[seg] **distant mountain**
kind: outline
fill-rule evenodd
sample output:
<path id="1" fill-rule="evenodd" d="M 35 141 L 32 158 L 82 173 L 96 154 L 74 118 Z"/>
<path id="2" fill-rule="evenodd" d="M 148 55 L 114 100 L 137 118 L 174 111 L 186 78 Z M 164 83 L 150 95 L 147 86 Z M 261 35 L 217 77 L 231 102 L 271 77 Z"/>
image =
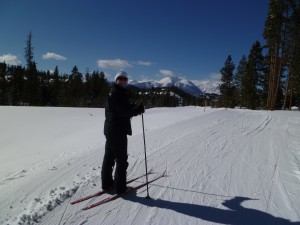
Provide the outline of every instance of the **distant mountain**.
<path id="1" fill-rule="evenodd" d="M 142 81 L 133 80 L 129 81 L 129 84 L 140 89 L 144 89 L 148 90 L 154 88 L 159 88 L 176 87 L 181 90 L 191 95 L 200 95 L 204 93 L 211 93 L 220 94 L 219 87 L 220 81 L 205 81 L 193 80 L 191 81 L 181 77 L 166 77 L 158 81 L 150 80 L 140 80 Z"/>
<path id="2" fill-rule="evenodd" d="M 220 92 L 219 86 L 221 83 L 221 81 L 204 80 L 193 80 L 191 81 L 205 93 L 216 94 L 218 94 L 219 96 Z"/>
<path id="3" fill-rule="evenodd" d="M 203 94 L 203 93 L 199 87 L 198 87 L 192 82 L 184 78 L 180 77 L 166 77 L 158 81 L 153 81 L 145 80 L 139 81 L 133 80 L 129 82 L 130 85 L 143 89 L 160 88 L 175 87 L 191 95 L 199 95 Z"/>
<path id="4" fill-rule="evenodd" d="M 129 85 L 131 85 L 140 89 L 145 89 L 147 90 L 152 89 L 152 88 L 157 86 L 157 81 L 142 80 L 140 81 L 134 80 L 130 80 L 129 83 Z"/>
<path id="5" fill-rule="evenodd" d="M 202 90 L 193 83 L 190 81 L 184 78 L 180 77 L 166 77 L 157 82 L 158 87 L 162 87 L 160 88 L 167 87 L 176 87 L 189 94 L 194 96 L 196 95 L 200 95 L 203 93 Z"/>

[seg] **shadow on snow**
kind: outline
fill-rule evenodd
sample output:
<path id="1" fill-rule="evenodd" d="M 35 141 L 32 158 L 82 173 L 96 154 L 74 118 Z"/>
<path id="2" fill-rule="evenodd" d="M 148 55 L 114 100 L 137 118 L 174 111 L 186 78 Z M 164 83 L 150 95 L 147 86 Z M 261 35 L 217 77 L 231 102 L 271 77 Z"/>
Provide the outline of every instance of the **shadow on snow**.
<path id="1" fill-rule="evenodd" d="M 158 199 L 157 200 L 153 199 L 150 200 L 143 197 L 139 197 L 134 193 L 128 196 L 124 196 L 124 199 L 150 207 L 155 207 L 159 208 L 172 210 L 179 213 L 189 216 L 212 222 L 221 224 L 242 225 L 300 225 L 300 222 L 292 222 L 286 219 L 273 216 L 273 215 L 254 209 L 245 208 L 240 204 L 244 201 L 249 200 L 257 200 L 243 197 L 235 197 L 229 200 L 225 200 L 222 204 L 230 210 L 224 209 L 216 208 L 209 206 L 199 205 L 187 203 L 174 202 Z"/>

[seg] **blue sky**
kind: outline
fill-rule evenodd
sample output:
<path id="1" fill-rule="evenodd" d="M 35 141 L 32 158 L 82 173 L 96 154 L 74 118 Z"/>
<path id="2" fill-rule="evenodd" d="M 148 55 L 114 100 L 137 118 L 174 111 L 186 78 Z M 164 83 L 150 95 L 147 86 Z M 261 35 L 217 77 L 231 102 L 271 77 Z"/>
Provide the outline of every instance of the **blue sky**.
<path id="1" fill-rule="evenodd" d="M 268 0 L 127 0 L 112 0 L 108 1 L 98 0 L 29 0 L 23 1 L 1 0 L 0 7 L 0 25 L 1 29 L 0 42 L 0 61 L 4 60 L 13 64 L 25 65 L 24 52 L 25 43 L 28 33 L 32 32 L 32 41 L 34 49 L 34 57 L 39 70 L 53 70 L 57 64 L 60 73 L 69 73 L 75 64 L 82 73 L 95 70 L 104 71 L 110 80 L 118 70 L 126 70 L 132 79 L 152 79 L 157 80 L 169 75 L 180 76 L 193 80 L 206 80 L 217 79 L 220 70 L 229 54 L 233 57 L 234 63 L 237 65 L 243 54 L 247 55 L 253 43 L 257 40 L 264 44 L 262 34 L 265 21 L 268 11 Z"/>

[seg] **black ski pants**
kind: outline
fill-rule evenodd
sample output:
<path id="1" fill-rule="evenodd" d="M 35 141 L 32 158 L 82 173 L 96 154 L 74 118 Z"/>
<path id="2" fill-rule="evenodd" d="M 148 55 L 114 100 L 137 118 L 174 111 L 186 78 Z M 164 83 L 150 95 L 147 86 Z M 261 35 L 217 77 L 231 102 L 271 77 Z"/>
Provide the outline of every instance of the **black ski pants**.
<path id="1" fill-rule="evenodd" d="M 128 160 L 127 149 L 127 135 L 118 135 L 116 136 L 106 136 L 105 154 L 103 161 L 101 174 L 102 182 L 102 189 L 106 189 L 110 188 L 115 183 L 115 188 L 117 193 L 123 193 L 126 189 L 126 172 L 128 165 L 127 158 Z M 113 168 L 116 163 L 115 175 L 114 176 L 114 181 L 112 176 Z"/>

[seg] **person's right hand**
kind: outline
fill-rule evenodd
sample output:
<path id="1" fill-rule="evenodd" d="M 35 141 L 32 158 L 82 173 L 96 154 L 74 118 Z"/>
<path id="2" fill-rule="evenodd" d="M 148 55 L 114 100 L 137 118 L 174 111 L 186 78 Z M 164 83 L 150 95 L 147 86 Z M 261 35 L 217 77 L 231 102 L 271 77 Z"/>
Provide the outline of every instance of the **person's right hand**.
<path id="1" fill-rule="evenodd" d="M 141 103 L 138 108 L 137 110 L 139 115 L 140 114 L 141 114 L 145 112 L 145 108 L 143 104 L 144 103 Z"/>

